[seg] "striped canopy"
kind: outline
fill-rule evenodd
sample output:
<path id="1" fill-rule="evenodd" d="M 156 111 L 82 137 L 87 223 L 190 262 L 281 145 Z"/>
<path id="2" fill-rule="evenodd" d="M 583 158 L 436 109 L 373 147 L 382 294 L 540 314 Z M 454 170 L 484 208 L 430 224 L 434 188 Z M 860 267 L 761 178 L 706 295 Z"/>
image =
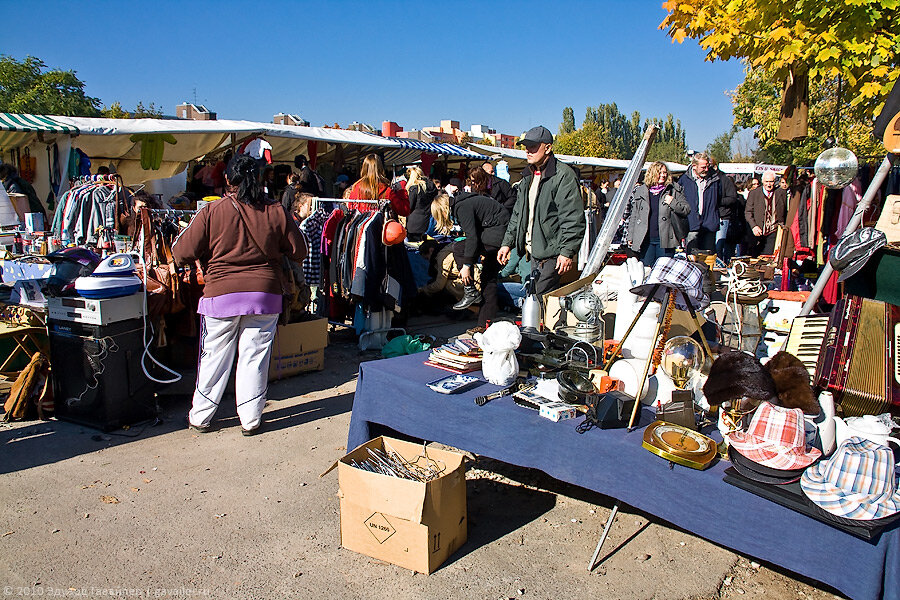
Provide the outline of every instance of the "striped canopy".
<path id="1" fill-rule="evenodd" d="M 432 154 L 476 160 L 486 160 L 486 156 L 454 144 L 425 142 L 417 140 L 404 138 L 385 138 L 399 144 L 399 148 L 386 150 L 384 154 L 385 163 L 391 165 L 398 165 L 411 164 L 419 161 L 423 152 Z"/>
<path id="2" fill-rule="evenodd" d="M 77 135 L 80 131 L 75 127 L 64 124 L 48 116 L 22 114 L 0 113 L 0 148 L 17 147 L 31 142 L 39 133 L 52 134 Z"/>

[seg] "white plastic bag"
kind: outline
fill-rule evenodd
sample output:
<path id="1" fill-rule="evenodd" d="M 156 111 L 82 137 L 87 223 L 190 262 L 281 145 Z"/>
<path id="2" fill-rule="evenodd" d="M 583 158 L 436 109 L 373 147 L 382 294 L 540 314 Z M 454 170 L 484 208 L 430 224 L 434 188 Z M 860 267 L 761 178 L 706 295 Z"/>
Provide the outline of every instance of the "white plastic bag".
<path id="1" fill-rule="evenodd" d="M 486 379 L 495 385 L 510 386 L 515 380 L 519 369 L 517 360 L 514 352 L 521 342 L 521 333 L 516 325 L 509 322 L 502 321 L 490 325 L 484 333 L 475 333 L 474 338 L 483 351 L 482 371 Z"/>

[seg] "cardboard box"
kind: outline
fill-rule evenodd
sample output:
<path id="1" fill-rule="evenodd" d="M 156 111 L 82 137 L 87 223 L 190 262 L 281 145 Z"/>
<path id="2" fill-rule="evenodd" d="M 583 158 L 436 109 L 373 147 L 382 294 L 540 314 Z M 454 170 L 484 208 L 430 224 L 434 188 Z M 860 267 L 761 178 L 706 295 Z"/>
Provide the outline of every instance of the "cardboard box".
<path id="1" fill-rule="evenodd" d="M 340 510 L 341 544 L 344 548 L 409 569 L 427 574 L 432 572 L 467 541 L 466 483 L 462 454 L 433 448 L 385 437 L 379 437 L 356 448 L 338 462 Z M 425 462 L 424 454 L 444 468 L 443 475 L 425 483 L 366 471 L 352 466 L 351 461 L 362 461 L 368 458 L 367 448 L 384 449 L 385 445 L 411 462 Z"/>
<path id="2" fill-rule="evenodd" d="M 324 349 L 327 345 L 328 340 L 327 329 L 327 318 L 318 318 L 312 320 L 293 323 L 286 325 L 279 325 L 273 344 L 269 370 L 269 381 L 276 380 L 292 376 L 302 372 L 324 369 Z"/>

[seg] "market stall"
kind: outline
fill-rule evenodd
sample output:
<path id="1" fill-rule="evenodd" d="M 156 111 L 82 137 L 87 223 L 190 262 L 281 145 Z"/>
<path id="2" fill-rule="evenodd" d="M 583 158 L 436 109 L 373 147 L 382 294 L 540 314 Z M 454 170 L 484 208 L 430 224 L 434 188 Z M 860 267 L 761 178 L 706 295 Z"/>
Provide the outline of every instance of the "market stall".
<path id="1" fill-rule="evenodd" d="M 383 426 L 412 437 L 438 442 L 516 465 L 536 468 L 562 481 L 600 492 L 723 546 L 827 584 L 856 599 L 894 598 L 900 595 L 900 531 L 896 524 L 874 541 L 862 540 L 722 481 L 729 464 L 722 460 L 703 471 L 669 463 L 641 448 L 645 429 L 655 419 L 651 408 L 642 409 L 638 428 L 629 433 L 626 429 L 592 430 L 582 435 L 575 431 L 575 419 L 554 423 L 518 405 L 508 396 L 477 407 L 473 399 L 500 388 L 487 383 L 451 396 L 433 391 L 425 384 L 441 377 L 441 371 L 423 364 L 424 353 L 361 364 L 347 444 L 349 450 L 383 433 Z M 702 565 L 698 565 L 691 576 L 702 577 Z M 394 390 L 388 397 L 382 392 L 386 389 Z M 588 556 L 571 559 L 588 561 Z"/>

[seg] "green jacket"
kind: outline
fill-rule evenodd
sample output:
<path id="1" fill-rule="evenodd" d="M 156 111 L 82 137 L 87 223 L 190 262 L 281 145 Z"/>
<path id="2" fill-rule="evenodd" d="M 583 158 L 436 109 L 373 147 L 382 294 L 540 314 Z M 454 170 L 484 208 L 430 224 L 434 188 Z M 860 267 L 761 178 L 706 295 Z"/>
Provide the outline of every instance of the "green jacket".
<path id="1" fill-rule="evenodd" d="M 536 203 L 535 218 L 532 231 L 532 257 L 540 261 L 561 255 L 571 259 L 576 256 L 582 243 L 586 227 L 583 203 L 576 175 L 570 166 L 560 163 L 552 153 L 541 174 Z M 502 245 L 516 249 L 520 255 L 525 255 L 525 241 L 529 220 L 529 208 L 528 195 L 533 176 L 530 167 L 518 186 L 518 194 Z"/>

